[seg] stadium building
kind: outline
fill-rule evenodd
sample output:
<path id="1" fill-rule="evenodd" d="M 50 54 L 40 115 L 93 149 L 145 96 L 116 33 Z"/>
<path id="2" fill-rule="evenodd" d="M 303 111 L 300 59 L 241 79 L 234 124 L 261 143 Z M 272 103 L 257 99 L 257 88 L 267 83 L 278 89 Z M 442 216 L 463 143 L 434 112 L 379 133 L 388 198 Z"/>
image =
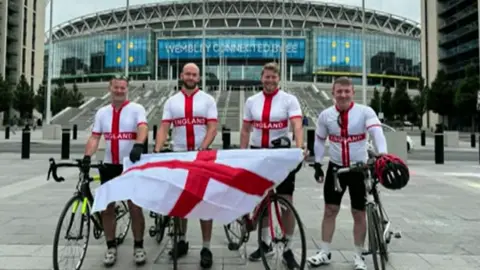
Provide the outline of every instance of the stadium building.
<path id="1" fill-rule="evenodd" d="M 258 89 L 260 73 L 263 64 L 270 61 L 280 62 L 282 23 L 282 1 L 268 0 L 229 0 L 225 1 L 207 0 L 204 14 L 201 1 L 180 1 L 131 6 L 129 10 L 130 18 L 129 44 L 126 44 L 127 9 L 122 8 L 86 15 L 56 26 L 53 33 L 54 58 L 53 80 L 63 79 L 66 83 L 83 82 L 94 85 L 124 71 L 125 61 L 129 60 L 129 76 L 138 81 L 149 81 L 147 88 L 156 83 L 155 89 L 164 89 L 158 84 L 174 82 L 185 62 L 196 62 L 202 69 L 202 20 L 206 25 L 206 83 L 212 91 L 218 90 L 219 80 L 226 81 L 226 86 L 218 92 L 219 112 L 227 118 L 231 111 L 227 107 L 234 103 L 239 104 L 250 94 L 231 93 L 223 90 Z M 354 78 L 355 84 L 361 84 L 362 58 L 362 41 L 361 37 L 362 17 L 361 8 L 313 1 L 285 1 L 285 28 L 287 63 L 286 78 L 289 82 L 291 91 L 302 91 L 298 95 L 305 110 L 314 119 L 319 110 L 331 104 L 328 91 L 333 78 L 346 75 Z M 415 88 L 421 72 L 420 61 L 420 28 L 418 23 L 394 15 L 367 9 L 365 46 L 369 90 L 376 86 L 389 84 L 393 89 L 400 79 L 407 81 L 410 89 Z M 238 114 L 230 126 L 238 130 Z M 85 93 L 90 96 L 96 96 L 90 88 Z M 144 101 L 150 101 L 155 97 L 150 94 Z M 78 122 L 87 117 L 76 117 Z M 126 59 L 125 45 L 129 51 Z M 105 94 L 102 90 L 97 98 Z M 76 113 L 66 112 L 72 117 Z"/>

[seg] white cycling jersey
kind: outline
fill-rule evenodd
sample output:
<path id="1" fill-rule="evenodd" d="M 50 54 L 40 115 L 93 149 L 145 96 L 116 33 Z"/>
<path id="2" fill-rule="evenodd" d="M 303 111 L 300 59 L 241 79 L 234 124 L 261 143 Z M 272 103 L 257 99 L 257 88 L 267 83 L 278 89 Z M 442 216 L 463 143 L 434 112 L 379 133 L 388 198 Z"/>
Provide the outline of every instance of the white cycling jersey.
<path id="1" fill-rule="evenodd" d="M 367 132 L 377 126 L 380 130 L 380 135 L 376 141 L 380 141 L 383 137 L 383 142 L 375 144 L 380 147 L 379 152 L 383 153 L 386 152 L 386 145 L 384 142 L 383 132 L 381 132 L 381 123 L 374 110 L 370 107 L 352 102 L 348 110 L 342 112 L 334 105 L 322 111 L 319 116 L 317 122 L 316 134 L 317 138 L 323 141 L 329 138 L 329 156 L 331 162 L 340 166 L 349 166 L 353 163 L 360 162 L 366 162 L 368 158 L 367 153 Z M 323 151 L 315 151 L 315 158 L 316 162 L 320 162 L 323 157 Z"/>
<path id="2" fill-rule="evenodd" d="M 99 109 L 95 115 L 94 123 L 92 131 L 92 134 L 97 135 L 104 135 L 106 146 L 105 150 L 104 163 L 115 164 L 122 164 L 124 157 L 128 156 L 135 142 L 137 135 L 137 127 L 147 123 L 145 110 L 143 106 L 137 103 L 125 101 L 119 109 L 115 109 L 113 105 L 108 105 Z"/>
<path id="3" fill-rule="evenodd" d="M 295 96 L 278 89 L 272 93 L 260 92 L 248 98 L 244 107 L 244 116 L 243 121 L 252 124 L 251 146 L 265 148 L 272 147 L 271 141 L 283 136 L 288 136 L 288 123 L 290 119 L 298 118 L 302 119 L 302 111 L 298 100 Z"/>
<path id="4" fill-rule="evenodd" d="M 198 89 L 189 96 L 183 90 L 167 99 L 164 106 L 162 122 L 165 122 L 173 124 L 172 136 L 173 138 L 173 151 L 192 151 L 199 148 L 206 135 L 207 129 L 207 123 L 211 121 L 217 121 L 217 116 L 218 114 L 215 99 L 210 95 Z"/>

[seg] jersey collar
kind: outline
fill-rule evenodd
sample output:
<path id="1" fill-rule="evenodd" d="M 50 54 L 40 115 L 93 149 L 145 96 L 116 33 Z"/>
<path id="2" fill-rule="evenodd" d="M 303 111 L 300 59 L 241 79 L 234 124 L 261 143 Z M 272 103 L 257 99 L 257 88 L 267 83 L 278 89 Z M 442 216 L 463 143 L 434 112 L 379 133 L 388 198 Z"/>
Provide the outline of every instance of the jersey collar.
<path id="1" fill-rule="evenodd" d="M 130 101 L 129 100 L 125 100 L 118 109 L 118 110 L 117 109 L 117 107 L 116 109 L 114 105 L 112 102 L 112 107 L 114 111 L 116 111 L 114 110 L 120 111 L 121 110 L 127 105 L 128 105 Z"/>
<path id="2" fill-rule="evenodd" d="M 184 88 L 181 89 L 182 94 L 186 97 L 190 97 L 195 95 L 199 90 L 199 88 L 196 88 L 190 95 L 186 92 Z"/>
<path id="3" fill-rule="evenodd" d="M 354 102 L 351 102 L 349 106 L 346 110 L 342 111 L 336 104 L 335 106 L 336 110 L 340 113 L 348 112 L 354 105 Z"/>
<path id="4" fill-rule="evenodd" d="M 268 93 L 264 91 L 262 91 L 264 95 L 268 97 L 272 97 L 278 93 L 279 91 L 278 87 L 277 90 L 276 88 L 273 92 L 269 93 Z"/>

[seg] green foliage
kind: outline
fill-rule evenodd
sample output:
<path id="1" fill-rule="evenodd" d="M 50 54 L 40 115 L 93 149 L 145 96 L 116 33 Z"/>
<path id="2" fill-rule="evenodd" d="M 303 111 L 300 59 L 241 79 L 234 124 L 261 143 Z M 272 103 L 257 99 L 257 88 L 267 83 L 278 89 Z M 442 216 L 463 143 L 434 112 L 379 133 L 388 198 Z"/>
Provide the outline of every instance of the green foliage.
<path id="1" fill-rule="evenodd" d="M 45 105 L 46 95 L 46 86 L 42 84 L 43 85 L 40 85 L 35 96 L 35 101 L 36 109 L 41 113 L 44 115 L 45 115 L 45 109 L 46 103 Z"/>
<path id="2" fill-rule="evenodd" d="M 81 92 L 79 92 L 78 86 L 74 82 L 73 89 L 70 91 L 69 96 L 70 94 L 69 102 L 69 106 L 77 108 L 83 104 L 84 96 Z"/>
<path id="3" fill-rule="evenodd" d="M 428 98 L 427 105 L 429 109 L 443 117 L 451 115 L 455 109 L 455 92 L 446 77 L 444 70 L 439 70 L 435 79 L 431 85 L 430 91 L 428 91 Z"/>
<path id="4" fill-rule="evenodd" d="M 379 105 L 381 105 L 380 101 L 381 103 L 380 93 L 379 91 L 375 86 L 373 96 L 370 102 L 370 106 L 377 114 L 380 112 L 381 106 Z"/>
<path id="5" fill-rule="evenodd" d="M 477 91 L 480 90 L 479 77 L 476 68 L 472 66 L 468 66 L 465 72 L 465 77 L 460 84 L 455 93 L 455 101 L 456 111 L 460 116 L 467 117 L 474 117 L 477 112 L 476 108 L 477 98 Z"/>
<path id="6" fill-rule="evenodd" d="M 80 93 L 76 84 L 73 85 L 73 89 L 68 89 L 65 85 L 63 81 L 59 81 L 54 89 L 53 89 L 51 105 L 52 115 L 54 115 L 58 113 L 64 109 L 68 107 L 80 107 L 83 103 L 84 96 L 81 92 Z"/>
<path id="7" fill-rule="evenodd" d="M 404 120 L 406 116 L 410 114 L 413 108 L 411 99 L 410 98 L 407 92 L 407 86 L 405 82 L 404 81 L 400 81 L 397 85 L 396 89 L 393 95 L 391 102 L 391 106 L 393 110 L 394 113 L 399 116 L 399 120 Z"/>
<path id="8" fill-rule="evenodd" d="M 13 98 L 13 92 L 11 87 L 8 83 L 2 76 L 0 73 L 0 112 L 8 112 L 11 106 L 12 106 Z"/>
<path id="9" fill-rule="evenodd" d="M 389 86 L 387 85 L 384 90 L 382 94 L 382 101 L 381 103 L 382 107 L 382 111 L 384 115 L 384 119 L 387 121 L 389 120 L 393 120 L 393 116 L 394 114 L 391 106 L 392 98 L 392 94 Z"/>
<path id="10" fill-rule="evenodd" d="M 32 117 L 33 110 L 35 107 L 35 96 L 34 92 L 32 88 L 28 83 L 24 75 L 22 75 L 13 94 L 13 108 L 17 110 L 20 114 L 20 118 L 28 118 Z"/>

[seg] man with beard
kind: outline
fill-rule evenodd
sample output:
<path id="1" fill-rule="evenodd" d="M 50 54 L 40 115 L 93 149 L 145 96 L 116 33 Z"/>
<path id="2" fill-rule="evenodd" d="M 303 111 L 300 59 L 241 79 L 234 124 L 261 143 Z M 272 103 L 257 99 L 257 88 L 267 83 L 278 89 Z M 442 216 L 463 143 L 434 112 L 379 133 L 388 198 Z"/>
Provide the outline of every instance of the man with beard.
<path id="1" fill-rule="evenodd" d="M 102 185 L 122 174 L 123 168 L 122 164 L 124 157 L 129 157 L 132 162 L 138 161 L 143 151 L 143 145 L 148 133 L 148 129 L 145 110 L 142 105 L 132 102 L 127 99 L 128 87 L 128 82 L 127 77 L 114 77 L 109 84 L 109 90 L 111 97 L 112 103 L 99 109 L 95 115 L 92 133 L 86 145 L 82 171 L 86 174 L 88 174 L 91 162 L 91 157 L 97 150 L 101 136 L 104 136 L 106 145 L 104 163 L 104 167 L 99 170 Z M 104 265 L 108 267 L 115 265 L 117 257 L 116 226 L 115 207 L 115 203 L 111 203 L 102 214 L 102 222 L 106 239 L 107 251 L 105 254 Z M 128 206 L 132 220 L 132 230 L 134 238 L 134 260 L 137 265 L 143 265 L 146 261 L 146 253 L 143 246 L 143 238 L 145 227 L 145 222 L 142 209 L 128 200 Z"/>
<path id="2" fill-rule="evenodd" d="M 159 130 L 156 135 L 156 140 L 154 152 L 159 152 L 163 146 L 168 136 L 168 132 L 172 123 L 173 150 L 174 152 L 193 151 L 199 151 L 208 149 L 217 134 L 217 108 L 215 100 L 212 96 L 199 89 L 197 85 L 200 79 L 198 66 L 192 63 L 188 63 L 183 68 L 181 75 L 183 83 L 181 91 L 172 96 L 165 102 L 162 120 Z M 200 262 L 201 268 L 211 268 L 213 262 L 212 255 L 210 248 L 210 243 L 212 231 L 212 220 L 200 220 L 203 242 L 203 247 L 200 253 L 201 258 Z M 185 237 L 187 229 L 187 219 L 182 219 L 182 234 L 177 245 L 176 255 L 170 250 L 170 256 L 175 256 L 178 258 L 185 256 L 188 252 L 189 245 Z"/>
<path id="3" fill-rule="evenodd" d="M 279 69 L 276 63 L 267 63 L 263 68 L 261 76 L 261 80 L 263 85 L 263 91 L 248 98 L 244 107 L 244 117 L 241 132 L 241 139 L 240 146 L 243 150 L 248 147 L 250 138 L 250 133 L 252 133 L 250 148 L 273 148 L 272 141 L 282 137 L 288 136 L 288 123 L 292 124 L 296 147 L 304 149 L 302 119 L 302 111 L 298 99 L 294 96 L 278 88 L 278 85 L 280 80 Z M 300 268 L 291 249 L 291 242 L 294 231 L 295 225 L 293 214 L 288 210 L 282 217 L 282 223 L 285 224 L 285 236 L 288 241 L 283 254 L 283 260 L 288 269 L 295 269 Z M 274 254 L 272 245 L 270 232 L 268 228 L 268 219 L 262 220 L 262 242 L 257 250 L 249 255 L 250 261 L 256 261 L 261 260 L 261 251 L 268 257 Z M 295 172 L 293 172 L 276 188 L 277 194 L 292 202 L 293 195 L 295 187 Z"/>

